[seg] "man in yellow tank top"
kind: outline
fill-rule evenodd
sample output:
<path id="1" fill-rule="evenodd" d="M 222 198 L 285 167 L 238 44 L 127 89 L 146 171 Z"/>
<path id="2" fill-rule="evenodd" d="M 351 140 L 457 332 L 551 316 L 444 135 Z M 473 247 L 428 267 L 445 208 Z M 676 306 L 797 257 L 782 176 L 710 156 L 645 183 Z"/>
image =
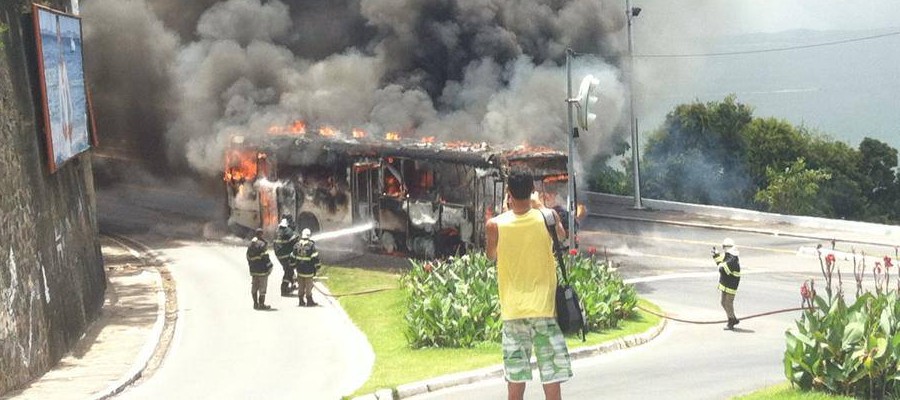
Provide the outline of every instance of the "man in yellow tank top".
<path id="1" fill-rule="evenodd" d="M 572 377 L 571 363 L 564 337 L 555 320 L 555 293 L 557 285 L 556 265 L 552 248 L 552 241 L 540 211 L 532 208 L 530 196 L 534 188 L 534 180 L 530 174 L 522 172 L 512 172 L 507 179 L 507 190 L 510 197 L 510 210 L 490 219 L 486 224 L 486 251 L 489 258 L 497 261 L 497 269 L 501 314 L 503 322 L 502 341 L 505 376 L 508 383 L 508 398 L 512 400 L 523 399 L 526 382 L 532 379 L 531 357 L 533 349 L 537 360 L 546 400 L 561 400 L 560 383 Z"/>

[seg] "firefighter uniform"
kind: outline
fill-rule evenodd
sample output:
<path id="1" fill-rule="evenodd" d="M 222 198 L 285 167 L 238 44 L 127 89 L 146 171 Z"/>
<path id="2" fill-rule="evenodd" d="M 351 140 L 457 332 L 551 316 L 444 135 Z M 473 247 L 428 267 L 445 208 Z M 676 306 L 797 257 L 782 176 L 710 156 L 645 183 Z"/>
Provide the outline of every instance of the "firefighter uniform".
<path id="1" fill-rule="evenodd" d="M 263 234 L 262 230 L 258 229 L 247 250 L 246 255 L 251 276 L 251 292 L 254 304 L 254 309 L 263 310 L 269 310 L 271 307 L 265 304 L 265 300 L 268 278 L 273 266 L 267 250 L 268 243 L 262 238 Z"/>
<path id="2" fill-rule="evenodd" d="M 739 258 L 739 253 L 732 239 L 725 239 L 723 242 L 724 253 L 714 252 L 713 257 L 718 267 L 719 275 L 719 281 L 718 288 L 721 292 L 721 304 L 727 315 L 728 321 L 725 329 L 730 330 L 740 322 L 736 317 L 734 311 L 734 302 L 741 276 Z"/>
<path id="3" fill-rule="evenodd" d="M 282 219 L 279 225 L 274 245 L 274 251 L 277 258 L 283 269 L 283 278 L 281 284 L 281 296 L 289 296 L 292 290 L 296 289 L 295 272 L 295 268 L 294 261 L 291 254 L 295 245 L 301 237 L 290 227 L 287 219 Z"/>
<path id="4" fill-rule="evenodd" d="M 316 247 L 315 242 L 310 239 L 310 233 L 309 229 L 304 229 L 301 233 L 301 237 L 294 247 L 292 255 L 296 267 L 299 286 L 298 296 L 300 306 L 317 306 L 312 297 L 313 279 L 320 267 L 318 251 Z"/>

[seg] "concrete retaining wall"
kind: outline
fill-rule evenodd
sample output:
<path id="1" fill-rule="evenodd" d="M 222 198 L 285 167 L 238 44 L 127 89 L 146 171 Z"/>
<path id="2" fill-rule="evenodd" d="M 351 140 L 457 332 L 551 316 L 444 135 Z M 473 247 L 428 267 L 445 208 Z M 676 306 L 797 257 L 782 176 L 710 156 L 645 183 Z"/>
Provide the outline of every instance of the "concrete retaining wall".
<path id="1" fill-rule="evenodd" d="M 644 207 L 652 209 L 684 212 L 688 213 L 728 219 L 775 223 L 781 223 L 808 228 L 837 230 L 866 233 L 877 233 L 900 244 L 900 226 L 877 224 L 864 222 L 840 220 L 803 216 L 784 215 L 757 211 L 725 207 L 693 204 L 642 198 L 641 202 Z M 591 192 L 579 192 L 579 196 L 583 196 L 586 201 L 634 206 L 634 196 L 623 196 Z"/>
<path id="2" fill-rule="evenodd" d="M 40 110 L 35 104 L 39 94 L 30 18 L 31 0 L 3 0 L 0 4 L 0 24 L 6 29 L 0 36 L 0 164 L 0 394 L 24 385 L 52 367 L 83 334 L 87 325 L 97 317 L 103 303 L 106 284 L 99 242 L 91 164 L 89 154 L 83 154 L 65 164 L 52 175 L 48 172 Z M 50 1 L 44 3 L 62 10 L 70 1 Z"/>

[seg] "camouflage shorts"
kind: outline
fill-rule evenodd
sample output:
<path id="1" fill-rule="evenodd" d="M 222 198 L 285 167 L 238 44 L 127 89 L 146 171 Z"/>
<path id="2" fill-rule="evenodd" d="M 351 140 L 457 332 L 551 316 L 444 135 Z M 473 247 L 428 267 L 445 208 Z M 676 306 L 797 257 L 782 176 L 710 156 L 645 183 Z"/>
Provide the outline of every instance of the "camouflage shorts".
<path id="1" fill-rule="evenodd" d="M 533 348 L 541 376 L 541 380 L 544 384 L 565 381 L 572 377 L 571 363 L 564 336 L 553 318 L 527 318 L 503 321 L 502 338 L 503 357 L 506 380 L 512 382 L 524 382 L 532 379 L 531 355 Z"/>

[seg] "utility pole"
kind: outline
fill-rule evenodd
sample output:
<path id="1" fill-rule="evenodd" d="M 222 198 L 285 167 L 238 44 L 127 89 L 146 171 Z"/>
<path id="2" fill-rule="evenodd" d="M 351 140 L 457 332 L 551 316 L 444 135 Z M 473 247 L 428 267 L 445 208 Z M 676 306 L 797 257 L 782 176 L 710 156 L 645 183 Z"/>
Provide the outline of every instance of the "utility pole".
<path id="1" fill-rule="evenodd" d="M 639 154 L 639 140 L 635 114 L 634 97 L 634 55 L 632 35 L 632 29 L 633 19 L 638 16 L 641 10 L 640 8 L 632 8 L 631 4 L 631 0 L 626 0 L 627 34 L 629 60 L 628 64 L 629 92 L 629 126 L 631 131 L 633 174 L 634 182 L 634 209 L 643 209 L 641 196 Z"/>
<path id="2" fill-rule="evenodd" d="M 567 187 L 568 234 L 568 240 L 570 248 L 576 248 L 577 244 L 576 239 L 575 215 L 577 211 L 575 179 L 576 179 L 574 164 L 575 149 L 574 115 L 573 104 L 571 62 L 572 64 L 573 50 L 570 48 L 566 48 L 566 83 L 567 95 L 566 99 L 567 107 L 567 128 L 566 133 L 568 146 L 567 169 L 568 178 Z"/>

